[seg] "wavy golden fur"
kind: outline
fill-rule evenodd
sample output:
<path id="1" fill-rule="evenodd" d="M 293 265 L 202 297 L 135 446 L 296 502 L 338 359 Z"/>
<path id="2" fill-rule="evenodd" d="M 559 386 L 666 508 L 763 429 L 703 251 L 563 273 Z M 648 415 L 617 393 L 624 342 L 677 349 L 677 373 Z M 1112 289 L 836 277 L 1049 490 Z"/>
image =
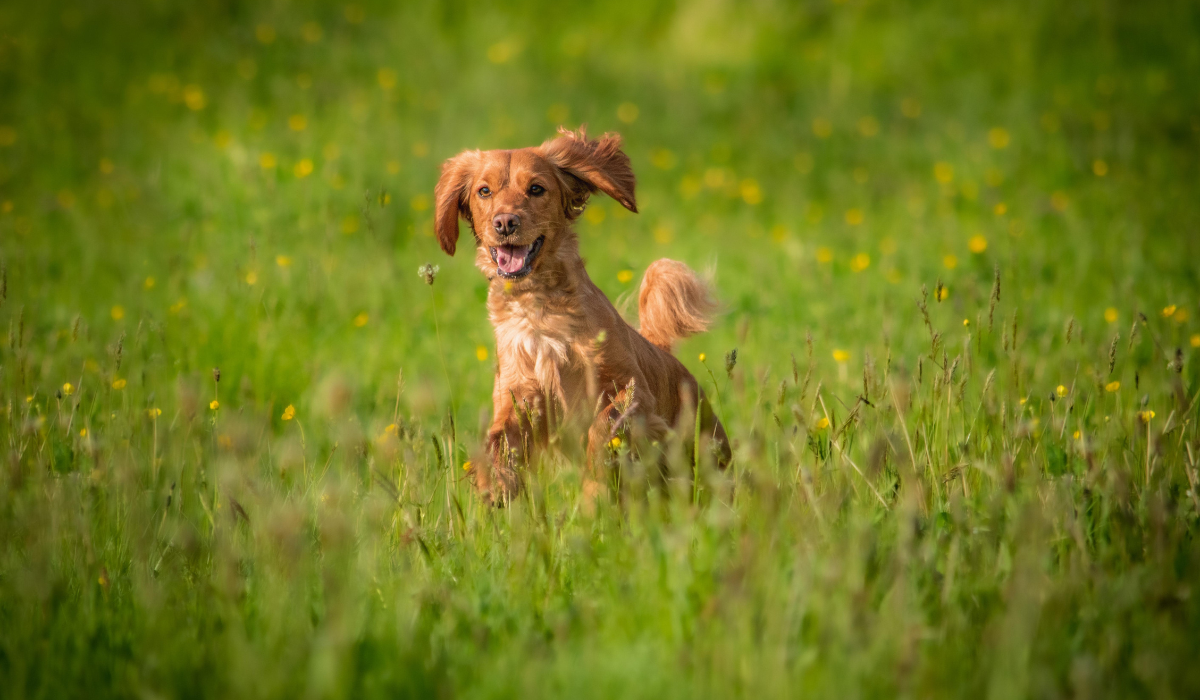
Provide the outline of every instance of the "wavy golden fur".
<path id="1" fill-rule="evenodd" d="M 472 469 L 478 488 L 493 498 L 509 498 L 521 488 L 520 467 L 562 421 L 586 423 L 589 482 L 599 483 L 610 439 L 619 433 L 659 442 L 678 426 L 689 436 L 699 396 L 703 439 L 722 468 L 731 460 L 728 439 L 693 376 L 670 352 L 675 340 L 706 330 L 714 305 L 708 287 L 684 264 L 663 258 L 648 267 L 639 292 L 640 332 L 629 326 L 587 274 L 572 223 L 583 211 L 591 194 L 600 191 L 636 213 L 635 176 L 617 133 L 590 140 L 582 128 L 577 131 L 560 129 L 560 135 L 534 148 L 464 152 L 446 161 L 436 188 L 435 230 L 443 251 L 453 256 L 459 236 L 458 218 L 465 220 L 475 239 L 475 264 L 489 280 L 487 309 L 495 330 L 497 366 L 493 395 L 494 417 L 487 439 L 488 463 Z"/>

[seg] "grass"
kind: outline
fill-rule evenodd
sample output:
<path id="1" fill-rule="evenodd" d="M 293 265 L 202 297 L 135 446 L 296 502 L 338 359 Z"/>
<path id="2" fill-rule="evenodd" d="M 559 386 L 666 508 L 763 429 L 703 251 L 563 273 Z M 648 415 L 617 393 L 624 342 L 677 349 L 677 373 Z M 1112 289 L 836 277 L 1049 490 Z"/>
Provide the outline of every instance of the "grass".
<path id="1" fill-rule="evenodd" d="M 1190 697 L 1200 692 L 1197 395 L 1200 391 L 1200 203 L 1196 200 L 1200 15 L 1192 4 L 875 3 L 567 5 L 526 1 L 501 10 L 461 5 L 163 3 L 7 5 L 0 9 L 0 327 L 7 330 L 0 354 L 0 684 L 6 696 L 552 696 L 609 697 L 785 696 Z M 620 498 L 585 507 L 574 436 L 529 471 L 527 491 L 507 509 L 485 507 L 463 476 L 489 416 L 493 353 L 482 279 L 465 253 L 447 260 L 433 241 L 430 200 L 440 161 L 464 148 L 527 146 L 578 122 L 622 132 L 639 178 L 639 216 L 597 197 L 578 227 L 592 277 L 626 309 L 644 266 L 663 255 L 713 269 L 724 311 L 712 332 L 684 343 L 677 354 L 710 391 L 736 445 L 734 468 L 720 475 L 677 465 L 665 494 L 623 453 Z M 431 288 L 416 273 L 425 262 L 441 267 Z"/>

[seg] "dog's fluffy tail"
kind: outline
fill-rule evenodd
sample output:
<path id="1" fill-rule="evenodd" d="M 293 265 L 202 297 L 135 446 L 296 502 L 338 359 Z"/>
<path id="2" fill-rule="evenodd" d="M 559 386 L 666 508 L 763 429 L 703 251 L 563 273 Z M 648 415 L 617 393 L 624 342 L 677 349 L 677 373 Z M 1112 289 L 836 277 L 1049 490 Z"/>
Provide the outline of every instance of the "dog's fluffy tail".
<path id="1" fill-rule="evenodd" d="M 716 306 L 707 284 L 697 277 L 691 269 L 681 262 L 664 258 L 656 261 L 649 266 L 642 281 L 639 294 L 639 315 L 641 335 L 654 344 L 670 352 L 675 341 L 706 330 Z"/>

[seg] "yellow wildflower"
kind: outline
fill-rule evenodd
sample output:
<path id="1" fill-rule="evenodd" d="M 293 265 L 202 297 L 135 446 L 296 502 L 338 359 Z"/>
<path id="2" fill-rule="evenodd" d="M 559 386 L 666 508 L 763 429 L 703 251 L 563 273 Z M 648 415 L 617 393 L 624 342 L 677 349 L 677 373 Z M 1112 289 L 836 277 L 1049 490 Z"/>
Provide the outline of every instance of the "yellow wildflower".
<path id="1" fill-rule="evenodd" d="M 828 263 L 832 261 L 833 257 L 833 253 L 830 248 L 822 246 L 817 248 L 815 253 L 816 259 L 819 263 Z"/>
<path id="2" fill-rule="evenodd" d="M 1068 393 L 1068 389 L 1063 385 L 1058 385 L 1055 390 L 1058 397 L 1065 397 Z"/>
<path id="3" fill-rule="evenodd" d="M 257 275 L 256 271 L 251 270 L 246 274 L 245 279 L 246 283 L 251 286 L 255 285 L 257 282 Z"/>
<path id="4" fill-rule="evenodd" d="M 157 417 L 161 416 L 162 412 L 160 408 L 154 407 L 147 410 L 147 416 L 152 419 L 156 419 Z"/>
<path id="5" fill-rule="evenodd" d="M 362 312 L 353 319 L 353 323 L 355 327 L 363 327 L 367 324 L 369 320 L 369 316 L 366 312 Z"/>
<path id="6" fill-rule="evenodd" d="M 619 105 L 617 111 L 617 115 L 619 120 L 627 124 L 632 123 L 638 118 L 640 110 L 636 104 L 630 102 L 626 102 Z"/>
<path id="7" fill-rule="evenodd" d="M 1114 307 L 1108 307 L 1104 313 L 1104 317 L 1107 323 L 1114 323 L 1118 320 L 1119 314 L 1118 310 Z"/>
<path id="8" fill-rule="evenodd" d="M 289 404 L 284 410 L 280 418 L 285 421 L 289 421 L 293 419 L 295 415 L 295 409 L 293 405 Z"/>
<path id="9" fill-rule="evenodd" d="M 1010 136 L 1008 131 L 1001 127 L 994 127 L 989 130 L 988 135 L 988 142 L 991 147 L 998 150 L 1006 148 L 1010 142 Z"/>
<path id="10" fill-rule="evenodd" d="M 943 257 L 943 263 L 946 268 L 952 270 L 956 268 L 958 263 L 957 256 L 953 254 L 948 254 Z"/>
<path id="11" fill-rule="evenodd" d="M 156 284 L 156 279 L 152 276 L 148 276 L 144 281 L 143 285 L 144 289 L 148 290 L 152 289 Z"/>
<path id="12" fill-rule="evenodd" d="M 462 467 L 464 471 L 468 471 L 471 470 L 472 466 L 472 462 L 468 460 L 463 463 Z"/>
<path id="13" fill-rule="evenodd" d="M 965 327 L 970 325 L 970 320 L 965 318 L 966 319 L 963 319 L 962 325 Z"/>
<path id="14" fill-rule="evenodd" d="M 219 402 L 218 400 L 214 400 L 210 402 L 209 406 L 211 410 L 217 410 L 219 407 Z"/>
<path id="15" fill-rule="evenodd" d="M 1176 313 L 1177 307 L 1174 303 L 1163 308 L 1162 313 L 1162 317 L 1170 317 Z"/>
<path id="16" fill-rule="evenodd" d="M 982 234 L 977 234 L 969 239 L 968 243 L 968 247 L 971 252 L 975 254 L 980 254 L 986 251 L 988 244 L 987 240 Z"/>
<path id="17" fill-rule="evenodd" d="M 857 208 L 851 208 L 845 212 L 844 216 L 846 223 L 852 226 L 856 226 L 862 224 L 864 220 L 864 214 L 862 210 Z"/>
<path id="18" fill-rule="evenodd" d="M 1081 431 L 1077 430 L 1073 432 L 1073 439 L 1078 440 L 1081 438 Z"/>
<path id="19" fill-rule="evenodd" d="M 830 420 L 826 417 L 821 417 L 816 424 L 816 428 L 819 430 L 827 429 L 830 425 Z"/>
<path id="20" fill-rule="evenodd" d="M 699 361 L 703 363 L 706 359 L 706 354 L 704 353 L 699 353 L 698 357 Z"/>
<path id="21" fill-rule="evenodd" d="M 948 287 L 942 286 L 935 293 L 938 302 L 944 301 L 948 298 L 949 294 Z"/>
<path id="22" fill-rule="evenodd" d="M 260 155 L 259 161 L 260 167 L 265 170 L 274 169 L 277 165 L 277 159 L 271 152 L 265 152 Z"/>
<path id="23" fill-rule="evenodd" d="M 127 380 L 123 378 L 118 378 L 113 381 L 111 385 L 113 389 L 117 390 L 121 390 L 125 388 L 127 384 Z"/>
<path id="24" fill-rule="evenodd" d="M 939 183 L 948 184 L 954 180 L 954 169 L 952 165 L 946 162 L 937 162 L 934 167 L 934 174 L 935 178 Z"/>
<path id="25" fill-rule="evenodd" d="M 1200 334 L 1193 334 L 1190 339 L 1190 343 L 1193 348 L 1200 348 Z"/>
<path id="26" fill-rule="evenodd" d="M 609 445 L 610 447 L 615 450 L 619 448 L 622 445 L 620 437 L 614 437 L 610 440 Z"/>
<path id="27" fill-rule="evenodd" d="M 1107 163 L 1101 159 L 1094 159 L 1092 166 L 1093 173 L 1098 177 L 1103 177 L 1107 175 L 1109 168 Z"/>
<path id="28" fill-rule="evenodd" d="M 1147 423 L 1157 414 L 1152 410 L 1144 410 L 1137 413 L 1138 417 L 1142 422 Z"/>
<path id="29" fill-rule="evenodd" d="M 64 395 L 69 396 L 73 394 L 75 388 L 72 384 L 68 382 L 63 384 L 62 388 L 62 392 Z"/>
<path id="30" fill-rule="evenodd" d="M 848 352 L 844 350 L 840 349 L 835 349 L 832 354 L 834 360 L 839 363 L 845 363 L 849 361 L 850 356 Z"/>
<path id="31" fill-rule="evenodd" d="M 475 353 L 478 361 L 482 362 L 487 360 L 489 355 L 487 347 L 482 345 L 478 345 Z"/>
<path id="32" fill-rule="evenodd" d="M 1105 391 L 1109 393 L 1114 393 L 1118 391 L 1120 387 L 1120 381 L 1114 381 L 1105 385 Z"/>
<path id="33" fill-rule="evenodd" d="M 125 315 L 125 311 L 123 307 L 119 305 L 116 305 L 111 308 L 110 314 L 113 320 L 119 320 L 123 319 Z"/>
<path id="34" fill-rule="evenodd" d="M 313 161 L 308 158 L 303 158 L 294 165 L 293 173 L 296 178 L 304 178 L 311 174 L 314 168 Z"/>
<path id="35" fill-rule="evenodd" d="M 633 272 L 630 270 L 622 270 L 618 272 L 617 277 L 618 281 L 622 283 L 626 283 L 630 282 L 633 278 Z"/>
<path id="36" fill-rule="evenodd" d="M 276 256 L 276 262 L 278 266 L 284 268 L 288 267 L 293 263 L 292 258 L 286 255 L 281 254 Z"/>
<path id="37" fill-rule="evenodd" d="M 859 253 L 852 258 L 850 262 L 850 269 L 854 272 L 860 272 L 868 268 L 870 265 L 871 260 L 869 255 L 865 253 Z"/>

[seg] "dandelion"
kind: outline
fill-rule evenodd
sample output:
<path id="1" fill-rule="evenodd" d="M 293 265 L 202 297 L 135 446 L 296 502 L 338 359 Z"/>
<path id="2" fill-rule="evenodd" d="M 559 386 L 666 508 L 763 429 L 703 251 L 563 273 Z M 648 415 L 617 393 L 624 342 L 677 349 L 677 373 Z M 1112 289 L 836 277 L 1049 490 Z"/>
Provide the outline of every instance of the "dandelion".
<path id="1" fill-rule="evenodd" d="M 823 264 L 831 262 L 833 258 L 833 253 L 830 248 L 822 246 L 817 248 L 815 252 L 815 257 L 818 262 Z"/>
<path id="2" fill-rule="evenodd" d="M 484 345 L 478 345 L 475 352 L 478 361 L 483 362 L 487 360 L 489 355 L 488 350 Z"/>
<path id="3" fill-rule="evenodd" d="M 112 381 L 111 385 L 114 390 L 120 390 L 124 389 L 127 385 L 127 380 L 123 378 L 119 378 Z"/>
<path id="4" fill-rule="evenodd" d="M 360 328 L 365 326 L 369 321 L 369 316 L 366 312 L 362 312 L 356 316 L 353 320 L 353 325 Z"/>
<path id="5" fill-rule="evenodd" d="M 1173 316 L 1176 313 L 1177 307 L 1174 303 L 1163 308 L 1162 312 L 1162 316 L 1165 318 Z"/>
<path id="6" fill-rule="evenodd" d="M 743 200 L 750 205 L 757 205 L 763 201 L 763 194 L 759 183 L 753 179 L 745 179 L 740 183 L 739 192 Z"/>
<path id="7" fill-rule="evenodd" d="M 854 272 L 861 272 L 869 267 L 871 261 L 869 255 L 865 253 L 859 253 L 852 258 L 850 262 L 850 269 Z"/>
<path id="8" fill-rule="evenodd" d="M 850 356 L 848 352 L 842 349 L 835 349 L 832 353 L 833 360 L 838 363 L 845 363 L 849 361 Z"/>
<path id="9" fill-rule="evenodd" d="M 214 400 L 209 403 L 209 406 L 210 410 L 217 410 L 219 407 L 219 402 L 218 400 Z"/>
<path id="10" fill-rule="evenodd" d="M 293 170 L 294 176 L 299 179 L 303 179 L 312 173 L 314 169 L 314 165 L 312 160 L 308 158 L 303 158 L 294 165 Z"/>
<path id="11" fill-rule="evenodd" d="M 278 266 L 282 268 L 286 268 L 290 266 L 293 262 L 292 258 L 286 255 L 276 255 L 276 262 Z"/>
<path id="12" fill-rule="evenodd" d="M 975 254 L 980 254 L 986 251 L 988 244 L 987 240 L 982 234 L 978 234 L 971 237 L 968 242 L 968 249 Z"/>
<path id="13" fill-rule="evenodd" d="M 1145 410 L 1138 412 L 1138 418 L 1144 423 L 1148 423 L 1157 414 L 1152 410 Z"/>
<path id="14" fill-rule="evenodd" d="M 698 358 L 698 360 L 702 363 L 706 361 L 706 354 L 704 353 L 699 353 Z"/>
<path id="15" fill-rule="evenodd" d="M 63 384 L 62 389 L 62 393 L 67 396 L 73 395 L 75 387 L 70 383 L 68 382 Z"/>
<path id="16" fill-rule="evenodd" d="M 964 317 L 962 324 L 965 327 L 970 325 L 970 320 L 965 318 Z"/>
<path id="17" fill-rule="evenodd" d="M 627 283 L 631 281 L 634 276 L 632 271 L 626 269 L 618 272 L 617 277 L 618 281 L 622 283 Z"/>
<path id="18" fill-rule="evenodd" d="M 441 267 L 430 263 L 426 263 L 418 268 L 418 276 L 424 280 L 426 284 L 432 286 Z"/>
<path id="19" fill-rule="evenodd" d="M 610 448 L 614 450 L 618 449 L 622 445 L 620 437 L 613 437 L 609 443 Z"/>
<path id="20" fill-rule="evenodd" d="M 119 320 L 123 319 L 125 315 L 125 311 L 123 307 L 119 305 L 114 305 L 110 311 L 111 318 L 114 320 Z"/>
<path id="21" fill-rule="evenodd" d="M 1118 310 L 1114 307 L 1107 307 L 1104 312 L 1104 317 L 1107 323 L 1114 323 L 1118 320 L 1119 316 Z"/>
<path id="22" fill-rule="evenodd" d="M 281 420 L 288 421 L 292 420 L 295 416 L 296 411 L 295 410 L 294 405 L 289 404 L 283 411 L 281 415 Z"/>
<path id="23" fill-rule="evenodd" d="M 826 417 L 821 417 L 816 424 L 816 428 L 819 430 L 823 430 L 827 429 L 830 425 L 830 420 Z"/>
<path id="24" fill-rule="evenodd" d="M 956 268 L 958 263 L 957 255 L 952 254 L 948 254 L 943 257 L 943 264 L 946 269 L 952 270 Z"/>
<path id="25" fill-rule="evenodd" d="M 206 105 L 206 97 L 202 89 L 196 85 L 187 85 L 183 91 L 184 102 L 188 108 L 193 111 L 198 111 L 203 109 Z"/>
<path id="26" fill-rule="evenodd" d="M 1114 393 L 1119 390 L 1121 385 L 1120 381 L 1115 381 L 1105 384 L 1105 391 L 1109 393 Z"/>
<path id="27" fill-rule="evenodd" d="M 1055 390 L 1058 397 L 1063 397 L 1067 396 L 1068 392 L 1068 388 L 1063 385 L 1058 385 Z"/>

